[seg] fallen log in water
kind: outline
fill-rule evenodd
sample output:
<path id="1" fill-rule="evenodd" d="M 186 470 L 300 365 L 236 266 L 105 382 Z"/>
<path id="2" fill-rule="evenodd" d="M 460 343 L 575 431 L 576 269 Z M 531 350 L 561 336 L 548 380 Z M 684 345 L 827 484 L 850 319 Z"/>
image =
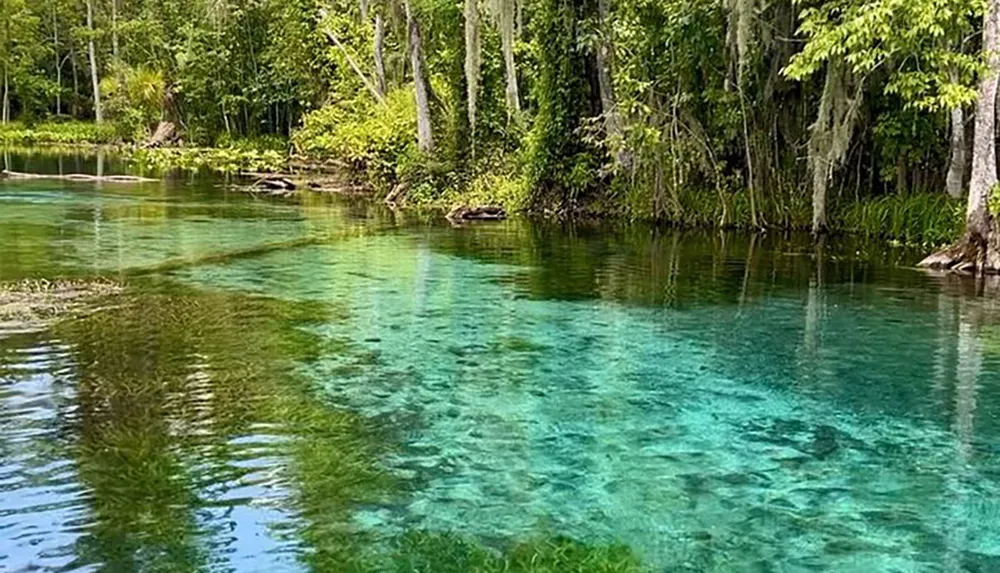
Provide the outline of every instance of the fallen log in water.
<path id="1" fill-rule="evenodd" d="M 3 177 L 10 179 L 37 180 L 62 180 L 80 182 L 99 182 L 122 183 L 133 183 L 156 182 L 160 180 L 136 176 L 124 175 L 113 175 L 101 176 L 85 174 L 66 174 L 62 175 L 54 174 L 44 174 L 24 173 L 4 170 L 0 172 Z"/>
<path id="2" fill-rule="evenodd" d="M 499 221 L 507 218 L 507 214 L 502 207 L 490 205 L 472 207 L 463 205 L 460 205 L 453 208 L 445 217 L 453 223 L 457 223 L 471 221 Z"/>
<path id="3" fill-rule="evenodd" d="M 253 182 L 248 185 L 232 185 L 228 187 L 235 191 L 249 194 L 283 198 L 290 197 L 301 191 L 349 195 L 362 195 L 370 192 L 367 188 L 353 184 L 343 177 L 326 176 L 313 174 L 305 175 L 290 173 L 275 173 L 245 172 L 240 175 L 253 178 Z"/>

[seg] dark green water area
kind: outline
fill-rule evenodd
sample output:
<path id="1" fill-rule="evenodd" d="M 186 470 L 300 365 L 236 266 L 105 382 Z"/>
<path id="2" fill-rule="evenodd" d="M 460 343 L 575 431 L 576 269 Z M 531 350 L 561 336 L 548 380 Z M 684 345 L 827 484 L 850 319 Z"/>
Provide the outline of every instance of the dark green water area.
<path id="1" fill-rule="evenodd" d="M 461 227 L 343 197 L 313 196 L 277 202 L 226 191 L 226 181 L 204 176 L 174 176 L 150 185 L 0 180 L 0 280 L 102 277 L 126 283 L 122 294 L 94 302 L 92 310 L 39 328 L 13 322 L 0 324 L 0 571 L 717 572 L 1000 572 L 1000 305 L 996 285 L 926 275 L 910 268 L 922 253 L 839 237 L 817 246 L 809 238 L 677 231 L 648 227 L 514 221 Z M 13 156 L 11 168 L 94 172 L 92 158 Z"/>

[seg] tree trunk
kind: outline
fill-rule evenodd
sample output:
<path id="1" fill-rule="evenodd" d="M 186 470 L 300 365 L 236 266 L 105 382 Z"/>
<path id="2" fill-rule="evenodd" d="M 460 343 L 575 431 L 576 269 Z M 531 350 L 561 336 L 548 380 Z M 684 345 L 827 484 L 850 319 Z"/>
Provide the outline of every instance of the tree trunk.
<path id="1" fill-rule="evenodd" d="M 94 107 L 95 118 L 97 123 L 103 123 L 103 112 L 101 104 L 97 59 L 94 37 L 93 10 L 93 4 L 94 0 L 86 0 L 86 15 L 87 27 L 89 32 L 88 41 L 88 52 L 92 83 Z"/>
<path id="2" fill-rule="evenodd" d="M 989 200 L 998 182 L 995 139 L 998 75 L 1000 71 L 1000 39 L 998 33 L 1000 26 L 1000 0 L 989 0 L 984 15 L 982 48 L 989 64 L 980 81 L 977 104 L 970 185 L 966 214 L 966 233 L 958 243 L 943 251 L 930 256 L 919 264 L 924 267 L 949 269 L 989 271 L 1000 270 L 1000 238 L 994 230 L 994 221 L 989 209 Z"/>
<path id="3" fill-rule="evenodd" d="M 375 16 L 374 45 L 374 61 L 376 81 L 376 88 L 384 98 L 387 91 L 385 66 L 384 59 L 385 24 L 381 12 L 377 12 Z"/>
<path id="4" fill-rule="evenodd" d="M 54 1 L 51 10 L 53 30 L 53 43 L 55 62 L 55 67 L 57 83 L 56 94 L 56 116 L 61 115 L 62 101 L 61 102 L 62 82 L 62 68 L 64 60 L 61 57 L 59 49 L 59 34 L 57 13 Z"/>
<path id="5" fill-rule="evenodd" d="M 467 92 L 467 109 L 469 126 L 472 137 L 472 147 L 475 147 L 477 100 L 479 88 L 480 64 L 480 42 L 479 23 L 478 0 L 464 0 L 465 60 L 464 64 Z"/>
<path id="6" fill-rule="evenodd" d="M 375 99 L 380 103 L 384 102 L 384 92 L 382 92 L 374 85 L 351 55 L 350 51 L 346 47 L 329 27 L 324 27 L 323 31 L 327 38 L 340 49 L 346 61 Z M 324 8 L 319 9 L 320 22 L 325 21 L 328 17 L 328 11 Z M 249 118 L 247 115 L 247 122 L 249 125 Z"/>
<path id="7" fill-rule="evenodd" d="M 346 61 L 375 99 L 380 103 L 384 101 L 384 96 L 365 74 L 345 46 L 329 28 L 324 30 L 326 35 L 341 51 Z"/>
<path id="8" fill-rule="evenodd" d="M 3 72 L 3 90 L 2 111 L 2 115 L 0 115 L 0 123 L 6 125 L 10 120 L 10 109 L 9 86 L 9 78 L 8 67 L 5 61 Z"/>
<path id="9" fill-rule="evenodd" d="M 998 71 L 1000 71 L 1000 58 L 997 54 L 998 44 L 998 20 L 1000 8 L 1000 0 L 989 0 L 984 18 L 983 49 L 988 58 L 988 67 L 980 83 L 977 105 L 973 153 L 973 160 L 966 220 L 968 233 L 983 239 L 989 234 L 990 219 L 988 209 L 988 202 L 990 195 L 997 183 L 997 168 L 995 142 L 996 101 L 998 85 Z"/>
<path id="10" fill-rule="evenodd" d="M 420 28 L 410 0 L 404 0 L 404 6 L 407 24 L 410 56 L 413 75 L 417 120 L 417 129 L 418 147 L 421 151 L 430 152 L 435 148 L 431 121 L 428 89 L 425 75 Z"/>
<path id="11" fill-rule="evenodd" d="M 826 199 L 829 175 L 828 167 L 824 158 L 815 157 L 812 162 L 813 179 L 812 200 L 813 213 L 812 222 L 812 230 L 813 234 L 820 234 L 824 232 L 828 229 L 828 225 L 826 213 Z"/>
<path id="12" fill-rule="evenodd" d="M 964 111 L 960 106 L 951 111 L 951 119 L 950 162 L 946 180 L 947 191 L 950 196 L 957 199 L 961 197 L 964 189 L 965 167 L 966 163 L 965 142 Z"/>
<path id="13" fill-rule="evenodd" d="M 615 98 L 611 70 L 611 63 L 613 52 L 613 46 L 610 36 L 610 26 L 611 22 L 609 0 L 599 0 L 598 5 L 600 34 L 595 56 L 602 109 L 604 115 L 607 138 L 610 143 L 610 149 L 616 149 L 615 160 L 620 167 L 628 168 L 631 163 L 629 155 L 624 148 L 622 123 L 618 110 Z"/>
<path id="14" fill-rule="evenodd" d="M 80 86 L 77 62 L 77 54 L 75 48 L 75 42 L 70 42 L 70 58 L 71 70 L 73 78 L 73 98 L 71 102 L 70 113 L 75 117 L 79 116 L 79 111 L 78 107 L 80 98 Z"/>
<path id="15" fill-rule="evenodd" d="M 111 0 L 111 13 L 112 23 L 111 28 L 113 61 L 118 62 L 120 57 L 118 29 L 118 6 L 119 0 Z"/>
<path id="16" fill-rule="evenodd" d="M 895 191 L 897 194 L 904 195 L 909 191 L 908 182 L 908 171 L 906 161 L 903 155 L 901 154 L 897 156 L 895 169 L 896 171 L 896 178 Z"/>
<path id="17" fill-rule="evenodd" d="M 10 106 L 9 83 L 9 64 L 11 48 L 10 47 L 10 18 L 6 16 L 6 10 L 4 10 L 5 15 L 4 22 L 3 84 L 2 105 L 2 110 L 0 110 L 0 123 L 7 124 L 10 120 Z"/>
<path id="18" fill-rule="evenodd" d="M 504 62 L 504 68 L 506 85 L 505 90 L 505 98 L 509 117 L 513 117 L 516 121 L 520 119 L 520 100 L 518 84 L 516 63 L 514 55 L 515 23 L 515 18 L 519 18 L 519 4 L 515 5 L 516 0 L 500 0 L 496 3 L 498 12 L 496 16 L 501 40 L 501 46 Z M 517 29 L 519 34 L 520 27 L 519 23 Z"/>

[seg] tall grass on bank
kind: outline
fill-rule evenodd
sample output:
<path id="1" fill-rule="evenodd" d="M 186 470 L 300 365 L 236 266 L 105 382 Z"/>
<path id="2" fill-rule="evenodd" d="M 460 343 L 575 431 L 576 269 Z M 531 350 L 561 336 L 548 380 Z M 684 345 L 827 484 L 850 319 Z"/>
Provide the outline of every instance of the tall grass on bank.
<path id="1" fill-rule="evenodd" d="M 943 193 L 937 194 L 922 193 L 909 195 L 891 195 L 863 200 L 846 206 L 836 218 L 837 226 L 847 232 L 917 244 L 941 244 L 953 241 L 962 233 L 964 201 L 952 199 Z"/>

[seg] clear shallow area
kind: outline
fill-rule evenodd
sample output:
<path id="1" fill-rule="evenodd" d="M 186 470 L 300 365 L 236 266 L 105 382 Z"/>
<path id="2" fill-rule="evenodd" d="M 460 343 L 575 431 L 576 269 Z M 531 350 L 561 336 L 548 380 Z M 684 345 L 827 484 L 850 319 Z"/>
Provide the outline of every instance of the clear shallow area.
<path id="1" fill-rule="evenodd" d="M 126 293 L 96 312 L 38 331 L 0 330 L 0 569 L 151 571 L 465 571 L 479 551 L 504 560 L 516 546 L 572 544 L 587 563 L 652 571 L 761 572 L 1000 572 L 1000 308 L 996 286 L 929 277 L 907 268 L 919 254 L 839 238 L 818 246 L 801 237 L 760 237 L 593 225 L 563 226 L 522 221 L 458 228 L 348 200 L 316 196 L 285 202 L 260 201 L 225 190 L 224 181 L 176 177 L 157 184 L 120 185 L 0 181 L 0 279 L 103 276 L 127 281 Z M 52 159 L 35 159 L 32 170 L 57 169 Z M 87 160 L 64 158 L 82 170 L 96 167 Z"/>

